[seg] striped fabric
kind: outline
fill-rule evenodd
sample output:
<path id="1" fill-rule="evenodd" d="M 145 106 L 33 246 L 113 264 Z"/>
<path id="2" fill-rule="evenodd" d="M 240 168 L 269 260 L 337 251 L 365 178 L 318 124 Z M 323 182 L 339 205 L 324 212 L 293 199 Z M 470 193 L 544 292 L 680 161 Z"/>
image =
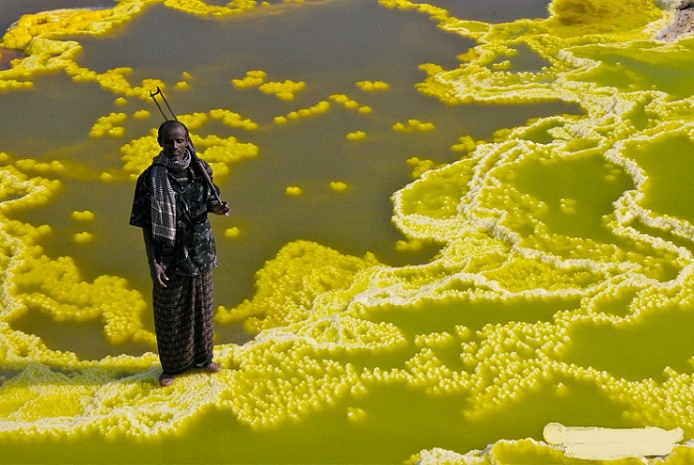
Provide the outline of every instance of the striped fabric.
<path id="1" fill-rule="evenodd" d="M 213 360 L 213 328 L 212 273 L 206 273 L 198 276 L 171 276 L 166 288 L 154 284 L 153 296 L 155 327 L 160 361 L 164 372 L 172 375 L 181 373 L 195 367 L 205 366 Z"/>
<path id="2" fill-rule="evenodd" d="M 178 161 L 170 160 L 162 151 L 153 161 L 150 180 L 152 184 L 151 189 L 152 194 L 151 211 L 151 223 L 153 237 L 168 245 L 173 246 L 175 241 L 177 220 L 176 222 L 176 194 L 169 181 L 167 173 L 169 170 L 176 176 L 181 176 L 181 173 L 186 173 L 192 158 L 190 153 L 187 149 L 183 160 Z"/>

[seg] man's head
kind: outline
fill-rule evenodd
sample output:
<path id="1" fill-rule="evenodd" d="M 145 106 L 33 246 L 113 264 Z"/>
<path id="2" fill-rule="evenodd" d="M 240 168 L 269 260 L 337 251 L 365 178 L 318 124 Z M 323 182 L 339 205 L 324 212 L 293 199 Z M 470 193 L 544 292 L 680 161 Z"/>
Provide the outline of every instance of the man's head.
<path id="1" fill-rule="evenodd" d="M 172 159 L 181 159 L 185 153 L 188 141 L 188 128 L 183 124 L 175 120 L 171 120 L 165 122 L 159 127 L 157 141 L 162 148 L 166 156 Z"/>

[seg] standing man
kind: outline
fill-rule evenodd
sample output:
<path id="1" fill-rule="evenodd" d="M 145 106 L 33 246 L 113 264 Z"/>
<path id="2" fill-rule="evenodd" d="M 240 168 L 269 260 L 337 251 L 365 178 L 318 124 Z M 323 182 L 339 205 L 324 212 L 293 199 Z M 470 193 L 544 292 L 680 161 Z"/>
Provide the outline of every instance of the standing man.
<path id="1" fill-rule="evenodd" d="M 139 176 L 136 186 L 130 224 L 142 228 L 146 252 L 153 284 L 153 306 L 155 327 L 159 356 L 163 371 L 159 379 L 161 387 L 173 384 L 176 375 L 194 368 L 201 368 L 213 374 L 221 370 L 220 364 L 213 362 L 213 314 L 212 269 L 218 264 L 212 230 L 208 218 L 208 212 L 228 216 L 230 212 L 229 204 L 218 202 L 218 187 L 206 181 L 199 170 L 202 166 L 211 177 L 212 171 L 203 160 L 197 167 L 189 141 L 188 128 L 176 120 L 164 122 L 159 128 L 157 140 L 162 150 L 149 167 Z"/>

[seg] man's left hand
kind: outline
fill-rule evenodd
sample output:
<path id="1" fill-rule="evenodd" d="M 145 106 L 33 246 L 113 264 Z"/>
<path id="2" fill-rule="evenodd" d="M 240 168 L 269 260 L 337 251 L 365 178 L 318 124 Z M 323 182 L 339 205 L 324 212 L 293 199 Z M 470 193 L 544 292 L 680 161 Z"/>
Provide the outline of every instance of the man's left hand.
<path id="1" fill-rule="evenodd" d="M 222 215 L 229 216 L 231 212 L 231 209 L 228 203 L 229 202 L 224 202 L 220 205 L 218 205 L 214 207 L 213 212 L 214 213 L 218 215 Z"/>

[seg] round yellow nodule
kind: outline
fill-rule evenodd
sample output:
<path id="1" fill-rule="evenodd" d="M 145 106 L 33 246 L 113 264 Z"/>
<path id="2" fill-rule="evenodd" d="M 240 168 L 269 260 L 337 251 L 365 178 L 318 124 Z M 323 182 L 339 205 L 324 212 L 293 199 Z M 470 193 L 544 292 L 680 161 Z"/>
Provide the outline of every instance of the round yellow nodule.
<path id="1" fill-rule="evenodd" d="M 299 187 L 295 186 L 290 186 L 285 189 L 286 196 L 287 195 L 293 197 L 298 197 L 302 195 L 303 194 L 303 190 Z"/>

